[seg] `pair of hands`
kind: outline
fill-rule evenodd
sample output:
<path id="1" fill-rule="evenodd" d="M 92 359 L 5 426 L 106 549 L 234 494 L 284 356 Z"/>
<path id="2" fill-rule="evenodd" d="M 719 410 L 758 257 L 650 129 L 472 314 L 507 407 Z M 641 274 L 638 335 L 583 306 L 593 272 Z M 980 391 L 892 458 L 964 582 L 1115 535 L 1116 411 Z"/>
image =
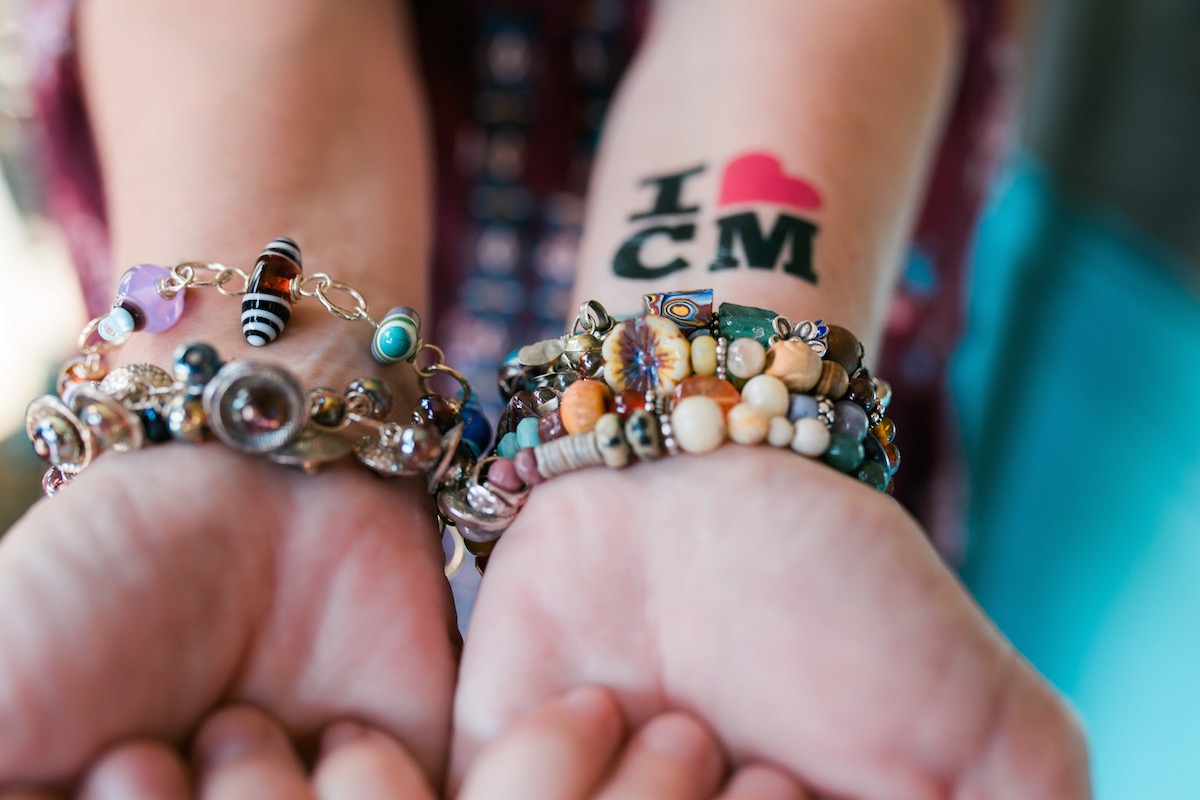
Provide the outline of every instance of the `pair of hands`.
<path id="1" fill-rule="evenodd" d="M 303 753 L 312 752 L 326 727 L 348 719 L 385 733 L 436 786 L 449 756 L 451 787 L 480 774 L 554 698 L 579 685 L 607 686 L 631 730 L 668 710 L 688 711 L 710 725 L 733 767 L 764 762 L 782 766 L 814 791 L 850 797 L 1012 796 L 1058 798 L 1086 796 L 1086 764 L 1080 736 L 1056 698 L 993 631 L 928 548 L 919 530 L 890 500 L 792 454 L 738 447 L 617 472 L 590 470 L 540 486 L 490 561 L 459 671 L 457 634 L 428 507 L 415 487 L 381 481 L 347 466 L 313 479 L 212 446 L 170 446 L 101 459 L 58 497 L 33 508 L 0 545 L 0 767 L 0 787 L 68 783 L 114 743 L 137 737 L 178 744 L 187 741 L 216 707 L 241 702 L 262 710 Z M 529 784 L 559 756 L 548 754 L 514 779 Z"/>

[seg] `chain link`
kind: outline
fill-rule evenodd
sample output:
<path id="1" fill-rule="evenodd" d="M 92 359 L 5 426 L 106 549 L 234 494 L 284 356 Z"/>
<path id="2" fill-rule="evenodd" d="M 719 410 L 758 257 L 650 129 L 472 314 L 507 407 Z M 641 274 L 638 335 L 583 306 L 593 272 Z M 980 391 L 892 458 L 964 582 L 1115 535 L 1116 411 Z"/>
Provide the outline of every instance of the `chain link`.
<path id="1" fill-rule="evenodd" d="M 429 381 L 440 374 L 446 375 L 459 384 L 459 392 L 461 396 L 456 398 L 456 402 L 466 406 L 473 395 L 473 390 L 467 378 L 460 372 L 445 364 L 445 355 L 441 348 L 431 344 L 422 343 L 413 358 L 412 363 L 414 370 L 418 377 L 418 383 L 422 391 L 427 394 L 432 392 L 429 386 Z M 434 358 L 428 366 L 422 366 L 418 363 L 422 353 L 430 352 Z"/>
<path id="2" fill-rule="evenodd" d="M 362 294 L 352 286 L 333 280 L 327 273 L 314 273 L 310 275 L 301 275 L 292 280 L 290 291 L 294 302 L 303 297 L 316 298 L 328 312 L 344 320 L 351 321 L 365 320 L 373 327 L 377 327 L 375 320 L 369 315 L 367 302 Z M 338 292 L 347 296 L 353 301 L 353 305 L 343 305 L 330 298 L 330 292 Z"/>
<path id="3" fill-rule="evenodd" d="M 617 324 L 601 303 L 595 300 L 591 300 L 581 304 L 578 315 L 571 329 L 570 333 L 582 332 L 591 335 L 605 335 Z"/>

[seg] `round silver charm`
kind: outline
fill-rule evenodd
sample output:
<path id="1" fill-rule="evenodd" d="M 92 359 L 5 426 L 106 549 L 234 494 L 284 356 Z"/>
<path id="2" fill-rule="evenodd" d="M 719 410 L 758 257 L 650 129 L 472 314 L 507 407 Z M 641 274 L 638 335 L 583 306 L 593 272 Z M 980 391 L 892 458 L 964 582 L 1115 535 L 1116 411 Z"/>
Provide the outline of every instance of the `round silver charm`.
<path id="1" fill-rule="evenodd" d="M 389 423 L 382 426 L 376 435 L 363 437 L 353 448 L 359 461 L 379 473 L 390 477 L 423 475 L 444 456 L 441 443 L 432 429 L 417 425 L 403 426 L 396 423 Z"/>
<path id="2" fill-rule="evenodd" d="M 95 442 L 90 430 L 79 420 L 71 409 L 57 397 L 46 395 L 34 400 L 27 409 L 25 424 L 26 432 L 37 454 L 52 466 L 62 468 L 67 471 L 77 472 L 89 465 L 96 452 Z"/>
<path id="3" fill-rule="evenodd" d="M 109 450 L 116 452 L 127 452 L 140 449 L 145 443 L 145 430 L 140 419 L 117 400 L 89 384 L 78 384 L 69 395 L 69 406 L 76 416 L 92 433 L 98 451 Z"/>
<path id="4" fill-rule="evenodd" d="M 341 437 L 324 432 L 311 425 L 305 427 L 295 439 L 282 447 L 270 453 L 268 457 L 271 461 L 289 466 L 297 467 L 310 474 L 315 473 L 319 466 L 343 458 L 351 453 L 353 448 L 349 442 Z"/>
<path id="5" fill-rule="evenodd" d="M 280 448 L 292 441 L 306 424 L 308 414 L 305 394 L 297 380 L 285 370 L 274 365 L 241 361 L 233 361 L 224 365 L 206 386 L 203 395 L 203 408 L 211 430 L 222 442 L 239 451 L 251 454 L 264 454 Z"/>
<path id="6" fill-rule="evenodd" d="M 100 391 L 116 400 L 128 409 L 135 410 L 150 407 L 162 408 L 166 402 L 166 392 L 160 391 L 168 389 L 173 385 L 173 378 L 167 371 L 154 365 L 141 363 L 124 365 L 116 368 L 101 380 L 99 384 Z"/>

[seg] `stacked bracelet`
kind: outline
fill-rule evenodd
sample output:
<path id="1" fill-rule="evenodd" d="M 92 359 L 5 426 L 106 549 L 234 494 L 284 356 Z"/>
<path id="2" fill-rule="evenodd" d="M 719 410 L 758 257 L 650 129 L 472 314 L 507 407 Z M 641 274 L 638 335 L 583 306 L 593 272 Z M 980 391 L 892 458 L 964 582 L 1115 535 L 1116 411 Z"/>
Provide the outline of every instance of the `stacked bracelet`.
<path id="1" fill-rule="evenodd" d="M 584 304 L 575 323 L 566 335 L 524 347 L 509 357 L 501 368 L 499 384 L 507 406 L 499 422 L 495 456 L 481 465 L 477 493 L 491 491 L 519 506 L 531 486 L 565 473 L 594 466 L 622 467 L 634 461 L 649 461 L 680 452 L 697 454 L 712 451 L 727 441 L 750 445 L 764 443 L 819 460 L 879 490 L 889 491 L 901 457 L 894 443 L 895 425 L 884 415 L 892 394 L 886 382 L 872 377 L 863 363 L 863 347 L 848 330 L 819 321 L 797 323 L 768 310 L 726 303 L 714 310 L 712 290 L 645 295 L 645 314 L 622 321 L 614 320 L 597 301 Z M 488 537 L 466 536 L 468 549 L 485 558 L 503 529 L 496 526 Z"/>
<path id="2" fill-rule="evenodd" d="M 275 239 L 260 255 L 251 273 L 218 264 L 187 262 L 170 269 L 149 265 L 136 266 L 123 275 L 112 310 L 88 323 L 79 337 L 80 355 L 60 370 L 56 394 L 36 398 L 26 413 L 26 431 L 36 452 L 50 465 L 42 483 L 46 495 L 54 495 L 105 451 L 122 452 L 169 440 L 197 442 L 213 437 L 238 451 L 314 472 L 320 465 L 352 455 L 362 464 L 384 476 L 422 476 L 433 496 L 464 485 L 491 440 L 491 427 L 465 377 L 445 364 L 442 350 L 421 341 L 419 316 L 407 307 L 396 307 L 378 324 L 372 319 L 362 294 L 322 273 L 302 274 L 299 248 L 289 238 Z M 241 326 L 247 342 L 258 347 L 277 339 L 289 320 L 292 303 L 315 297 L 331 314 L 349 321 L 366 320 L 373 328 L 371 352 L 380 363 L 408 363 L 423 392 L 408 422 L 386 421 L 394 403 L 387 385 L 374 377 L 354 379 L 342 392 L 320 387 L 306 392 L 294 376 L 276 365 L 238 360 L 223 363 L 212 346 L 197 343 L 178 348 L 170 371 L 151 364 L 131 364 L 109 369 L 104 359 L 138 331 L 156 332 L 170 329 L 182 315 L 185 290 L 208 287 L 242 299 Z M 458 383 L 453 399 L 440 395 L 428 384 L 440 375 Z M 354 303 L 341 306 L 330 297 L 335 292 L 348 296 Z M 461 561 L 461 540 L 456 537 L 456 563 Z"/>

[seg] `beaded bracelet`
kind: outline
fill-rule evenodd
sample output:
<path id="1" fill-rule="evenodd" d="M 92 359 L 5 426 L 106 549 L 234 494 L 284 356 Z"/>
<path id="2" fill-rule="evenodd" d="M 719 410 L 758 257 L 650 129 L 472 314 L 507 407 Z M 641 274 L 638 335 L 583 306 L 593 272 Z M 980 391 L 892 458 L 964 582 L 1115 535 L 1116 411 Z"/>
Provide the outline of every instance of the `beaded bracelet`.
<path id="1" fill-rule="evenodd" d="M 889 491 L 901 457 L 893 441 L 896 426 L 884 415 L 892 394 L 887 383 L 871 376 L 863 363 L 863 346 L 848 330 L 819 321 L 794 324 L 776 312 L 725 302 L 714 312 L 712 289 L 644 295 L 645 314 L 622 321 L 614 320 L 597 301 L 585 303 L 568 334 L 521 348 L 504 361 L 498 381 L 507 406 L 499 421 L 495 454 L 475 468 L 476 513 L 483 506 L 511 520 L 533 485 L 565 473 L 594 466 L 622 467 L 634 461 L 650 461 L 680 452 L 707 453 L 728 441 L 750 445 L 767 443 L 823 462 L 881 491 Z M 504 528 L 494 520 L 450 508 L 447 515 L 458 518 L 468 548 L 484 562 Z"/>

